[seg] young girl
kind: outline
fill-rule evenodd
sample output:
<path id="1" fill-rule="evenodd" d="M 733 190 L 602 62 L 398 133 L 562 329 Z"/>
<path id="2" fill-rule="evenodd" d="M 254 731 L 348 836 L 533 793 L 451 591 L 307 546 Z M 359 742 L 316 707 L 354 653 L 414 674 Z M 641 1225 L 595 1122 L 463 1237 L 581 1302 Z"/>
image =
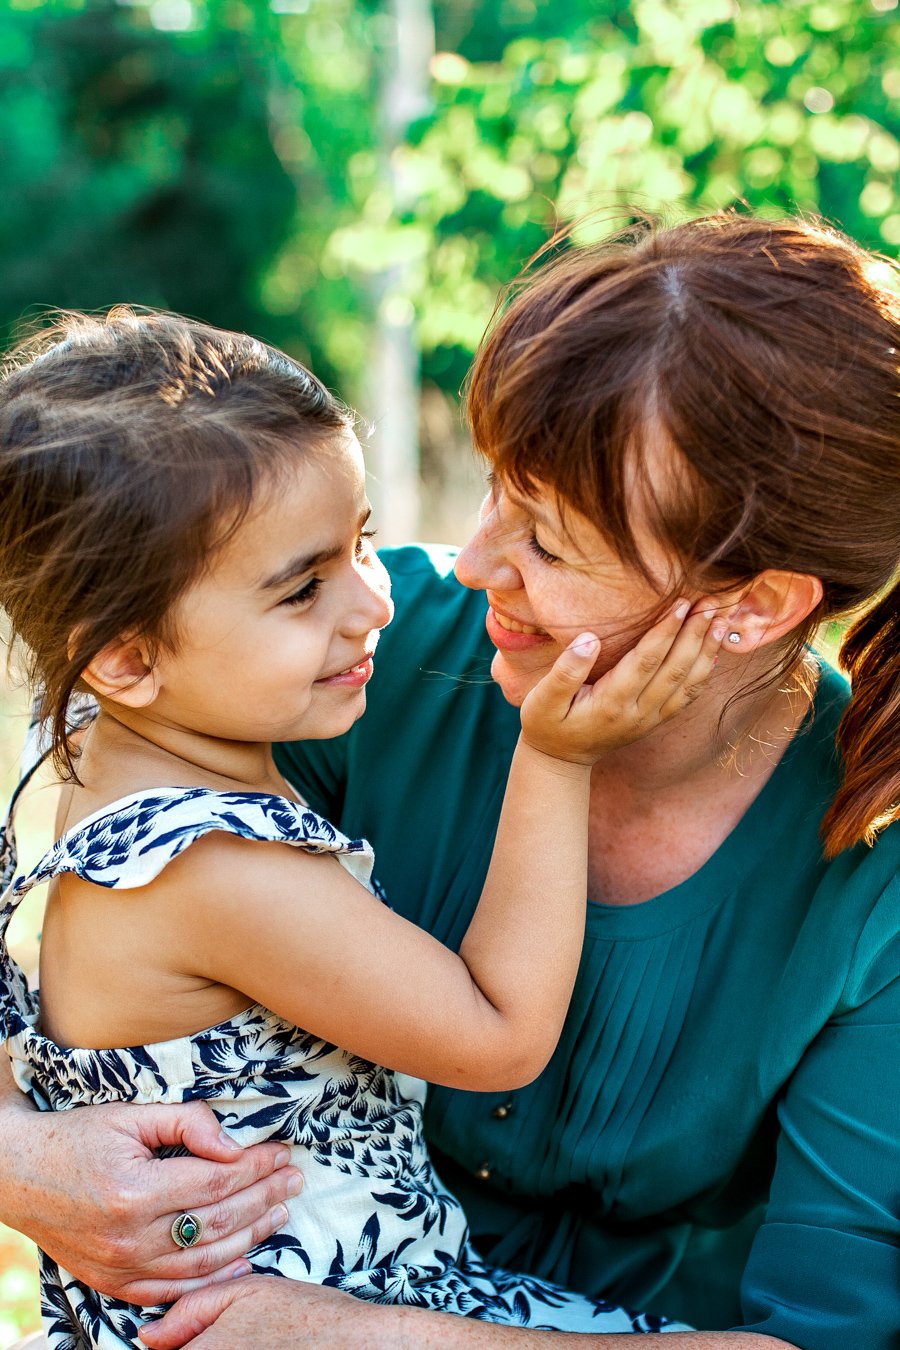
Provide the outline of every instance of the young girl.
<path id="1" fill-rule="evenodd" d="M 362 714 L 379 632 L 392 616 L 386 576 L 370 545 L 362 458 L 349 415 L 305 369 L 259 342 L 178 318 L 114 311 L 103 321 L 72 315 L 16 353 L 0 389 L 0 595 L 14 635 L 23 641 L 63 786 L 56 843 L 28 877 L 17 877 L 11 813 L 4 835 L 2 931 L 30 888 L 50 883 L 41 954 L 41 1007 L 0 945 L 0 1018 L 19 1085 L 45 1110 L 112 1101 L 211 1100 L 226 1131 L 242 1144 L 275 1138 L 290 1143 L 306 1181 L 281 1230 L 253 1250 L 254 1269 L 334 1285 L 368 1300 L 411 1303 L 493 1321 L 580 1331 L 652 1331 L 676 1326 L 484 1266 L 468 1243 L 463 1212 L 432 1173 L 422 1133 L 423 1078 L 476 1090 L 511 1089 L 536 1077 L 554 1050 L 571 993 L 583 934 L 588 787 L 592 762 L 682 708 L 708 675 L 728 625 L 722 615 L 691 615 L 682 601 L 608 675 L 588 683 L 600 642 L 582 632 L 522 705 L 522 728 L 483 898 L 457 956 L 380 902 L 366 841 L 347 838 L 303 804 L 302 785 L 285 782 L 273 764 L 271 742 L 340 736 Z M 145 1313 L 84 1287 L 46 1258 L 43 1263 L 45 1329 L 52 1347 L 134 1345 Z M 173 1215 L 171 1241 L 186 1247 L 204 1240 L 201 1214 Z"/>

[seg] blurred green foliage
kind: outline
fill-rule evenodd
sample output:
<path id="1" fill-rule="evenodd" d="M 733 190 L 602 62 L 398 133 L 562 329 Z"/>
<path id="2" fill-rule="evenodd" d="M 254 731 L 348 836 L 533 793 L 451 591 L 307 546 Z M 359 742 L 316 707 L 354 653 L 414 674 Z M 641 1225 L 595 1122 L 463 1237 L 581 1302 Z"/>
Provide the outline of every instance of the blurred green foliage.
<path id="1" fill-rule="evenodd" d="M 95 306 L 122 300 L 164 305 L 263 334 L 309 360 L 353 395 L 360 390 L 369 351 L 375 277 L 394 268 L 388 303 L 398 315 L 415 312 L 426 378 L 456 390 L 501 285 L 541 245 L 553 223 L 593 213 L 580 232 L 610 228 L 628 218 L 629 208 L 697 211 L 744 201 L 756 211 L 819 210 L 866 244 L 894 253 L 900 245 L 900 20 L 893 0 L 433 0 L 437 53 L 431 65 L 431 107 L 387 155 L 380 95 L 397 30 L 389 0 L 206 0 L 8 0 L 0 15 L 0 128 L 6 197 L 1 223 L 0 323 L 9 329 L 28 310 L 49 304 Z"/>
<path id="2" fill-rule="evenodd" d="M 541 243 L 551 222 L 596 213 L 577 233 L 596 234 L 627 222 L 629 205 L 651 210 L 704 211 L 743 201 L 759 212 L 820 211 L 866 244 L 893 252 L 900 243 L 897 173 L 900 163 L 900 26 L 895 9 L 877 10 L 861 0 L 830 0 L 826 3 L 713 0 L 636 0 L 628 5 L 607 2 L 581 7 L 586 17 L 554 36 L 523 36 L 508 44 L 496 63 L 436 58 L 437 105 L 433 119 L 419 127 L 413 144 L 399 152 L 416 186 L 410 226 L 426 244 L 418 304 L 427 366 L 432 372 L 472 349 L 496 285 Z"/>
<path id="3" fill-rule="evenodd" d="M 113 5 L 65 13 L 60 6 L 42 5 L 20 10 L 9 6 L 0 23 L 0 135 L 3 145 L 5 202 L 0 221 L 0 239 L 4 260 L 0 314 L 7 323 L 32 305 L 94 306 L 125 299 L 175 307 L 257 329 L 267 321 L 255 290 L 258 270 L 283 240 L 292 220 L 294 192 L 271 144 L 265 67 L 253 59 L 238 33 L 219 25 L 178 39 L 134 21 L 134 14 Z"/>

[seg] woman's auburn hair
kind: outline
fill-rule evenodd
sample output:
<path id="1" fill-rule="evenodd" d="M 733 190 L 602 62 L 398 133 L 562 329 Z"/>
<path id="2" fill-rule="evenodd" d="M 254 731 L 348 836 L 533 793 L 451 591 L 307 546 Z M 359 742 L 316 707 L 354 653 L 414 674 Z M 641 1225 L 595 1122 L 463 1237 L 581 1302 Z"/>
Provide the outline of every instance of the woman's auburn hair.
<path id="1" fill-rule="evenodd" d="M 828 857 L 874 836 L 900 814 L 900 585 L 895 584 L 900 550 L 900 311 L 892 266 L 824 224 L 797 219 L 761 220 L 729 211 L 663 228 L 650 220 L 598 245 L 574 247 L 560 235 L 537 258 L 554 255 L 536 271 L 529 269 L 502 296 L 468 383 L 468 414 L 475 444 L 499 475 L 526 492 L 539 481 L 600 528 L 623 561 L 649 577 L 629 519 L 635 481 L 653 533 L 683 569 L 680 582 L 714 590 L 747 583 L 766 568 L 815 575 L 823 584 L 823 600 L 779 655 L 777 675 L 794 669 L 819 623 L 876 603 L 848 632 L 839 658 L 852 679 L 852 695 L 837 732 L 844 777 L 821 826 Z M 669 482 L 654 491 L 645 451 L 652 444 L 671 447 Z"/>
<path id="2" fill-rule="evenodd" d="M 256 339 L 175 315 L 118 306 L 102 317 L 64 311 L 11 350 L 0 372 L 0 602 L 8 618 L 10 643 L 24 647 L 28 682 L 40 693 L 40 716 L 49 728 L 54 761 L 63 776 L 78 780 L 66 724 L 72 695 L 86 689 L 80 675 L 109 643 L 134 633 L 147 641 L 151 650 L 178 645 L 172 608 L 253 507 L 259 485 L 277 486 L 279 472 L 301 460 L 315 444 L 353 428 L 353 416 L 304 366 Z"/>

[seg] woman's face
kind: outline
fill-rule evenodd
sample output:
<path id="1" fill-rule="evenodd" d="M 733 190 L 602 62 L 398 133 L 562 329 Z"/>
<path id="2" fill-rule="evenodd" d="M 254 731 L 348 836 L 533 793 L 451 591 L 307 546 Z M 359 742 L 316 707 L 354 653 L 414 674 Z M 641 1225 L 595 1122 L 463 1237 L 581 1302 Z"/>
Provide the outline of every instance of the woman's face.
<path id="1" fill-rule="evenodd" d="M 669 594 L 677 576 L 669 558 L 638 521 L 634 536 L 657 585 L 624 564 L 591 520 L 567 506 L 563 515 L 553 489 L 540 484 L 527 496 L 505 481 L 495 480 L 482 508 L 479 528 L 457 559 L 456 574 L 465 586 L 485 590 L 489 601 L 486 629 L 497 650 L 490 671 L 509 702 L 518 706 L 568 643 L 581 632 L 592 632 L 602 640 L 593 679 L 612 667 L 625 651 L 634 645 L 658 614 L 661 599 Z"/>

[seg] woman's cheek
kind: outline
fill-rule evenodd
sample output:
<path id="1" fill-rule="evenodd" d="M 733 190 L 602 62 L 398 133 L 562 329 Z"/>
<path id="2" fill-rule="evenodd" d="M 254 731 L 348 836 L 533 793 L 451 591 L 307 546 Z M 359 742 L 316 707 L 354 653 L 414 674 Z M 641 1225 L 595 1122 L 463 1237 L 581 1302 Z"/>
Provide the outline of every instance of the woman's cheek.
<path id="1" fill-rule="evenodd" d="M 601 649 L 596 662 L 586 682 L 592 684 L 609 672 L 630 649 L 635 645 L 637 638 L 630 640 L 624 640 L 620 637 L 613 637 L 605 640 L 601 639 Z"/>

